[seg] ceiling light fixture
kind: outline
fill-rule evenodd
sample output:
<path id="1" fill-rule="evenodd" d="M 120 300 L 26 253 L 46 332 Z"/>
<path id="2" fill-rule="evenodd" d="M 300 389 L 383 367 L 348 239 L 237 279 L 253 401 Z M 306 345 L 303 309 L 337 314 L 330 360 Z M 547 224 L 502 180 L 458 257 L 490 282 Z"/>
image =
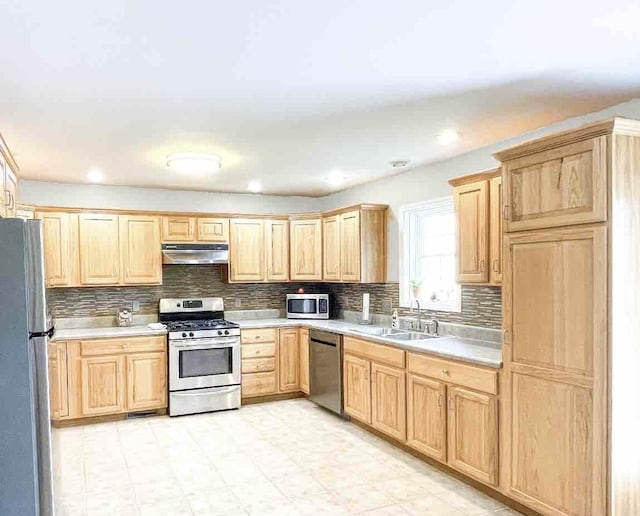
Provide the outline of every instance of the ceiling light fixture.
<path id="1" fill-rule="evenodd" d="M 327 178 L 327 182 L 332 186 L 340 186 L 344 181 L 344 176 L 340 171 L 336 170 L 331 172 Z"/>
<path id="2" fill-rule="evenodd" d="M 259 193 L 262 189 L 262 185 L 260 181 L 258 180 L 251 180 L 248 184 L 248 190 L 253 193 Z"/>
<path id="3" fill-rule="evenodd" d="M 86 176 L 88 181 L 92 183 L 99 183 L 103 181 L 104 179 L 104 174 L 101 170 L 96 168 L 91 168 L 88 172 Z"/>
<path id="4" fill-rule="evenodd" d="M 389 165 L 393 168 L 402 168 L 407 166 L 410 162 L 410 160 L 391 160 L 393 161 L 389 161 Z"/>
<path id="5" fill-rule="evenodd" d="M 219 156 L 210 154 L 194 153 L 174 153 L 167 156 L 167 166 L 180 173 L 193 174 L 202 174 L 217 171 L 221 166 L 221 160 Z"/>
<path id="6" fill-rule="evenodd" d="M 460 138 L 458 132 L 452 129 L 447 129 L 439 133 L 437 137 L 437 141 L 442 145 L 446 145 L 454 143 Z"/>

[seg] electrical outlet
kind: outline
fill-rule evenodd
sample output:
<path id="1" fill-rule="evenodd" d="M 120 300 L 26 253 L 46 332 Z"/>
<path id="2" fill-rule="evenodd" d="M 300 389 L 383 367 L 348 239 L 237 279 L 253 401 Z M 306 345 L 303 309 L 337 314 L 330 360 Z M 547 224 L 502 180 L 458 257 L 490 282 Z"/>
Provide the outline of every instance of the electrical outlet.
<path id="1" fill-rule="evenodd" d="M 235 299 L 235 308 L 241 308 L 241 298 L 237 297 Z"/>
<path id="2" fill-rule="evenodd" d="M 345 309 L 349 309 L 349 297 L 348 295 L 344 295 L 344 307 Z"/>
<path id="3" fill-rule="evenodd" d="M 140 301 L 138 300 L 134 300 L 132 303 L 132 311 L 135 312 L 139 312 L 140 310 Z"/>
<path id="4" fill-rule="evenodd" d="M 389 313 L 391 312 L 393 308 L 393 304 L 391 299 L 387 299 L 382 301 L 382 311 L 385 313 Z"/>

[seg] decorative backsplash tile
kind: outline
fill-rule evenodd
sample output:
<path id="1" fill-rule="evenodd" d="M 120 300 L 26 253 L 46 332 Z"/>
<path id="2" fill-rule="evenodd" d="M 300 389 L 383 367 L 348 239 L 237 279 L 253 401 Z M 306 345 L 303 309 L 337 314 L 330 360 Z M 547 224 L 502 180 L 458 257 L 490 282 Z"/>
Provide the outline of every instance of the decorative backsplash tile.
<path id="1" fill-rule="evenodd" d="M 48 289 L 48 301 L 54 316 L 58 318 L 77 317 L 90 317 L 114 315 L 119 308 L 128 307 L 136 300 L 140 303 L 140 314 L 157 314 L 159 299 L 166 297 L 223 297 L 226 310 L 276 309 L 284 317 L 286 293 L 295 293 L 300 286 L 310 293 L 330 293 L 332 302 L 332 317 L 345 310 L 361 311 L 362 293 L 369 292 L 371 300 L 371 312 L 389 315 L 393 307 L 397 307 L 399 302 L 399 283 L 370 284 L 290 283 L 231 284 L 225 280 L 223 265 L 164 265 L 163 270 L 163 285 L 153 286 L 75 288 Z M 426 317 L 435 316 L 442 321 L 494 328 L 501 328 L 501 291 L 500 287 L 478 286 L 462 286 L 462 313 L 426 311 Z M 399 309 L 400 315 L 409 315 L 409 309 Z M 240 306 L 236 306 L 236 300 L 240 300 Z"/>
<path id="2" fill-rule="evenodd" d="M 119 308 L 130 307 L 133 301 L 140 302 L 140 314 L 150 314 L 157 313 L 159 299 L 174 297 L 224 297 L 225 309 L 259 309 L 264 308 L 277 309 L 284 312 L 287 293 L 294 293 L 303 284 L 291 283 L 253 284 L 230 284 L 223 277 L 223 265 L 164 265 L 163 270 L 163 285 L 149 286 L 73 288 L 64 288 L 48 289 L 48 299 L 54 317 L 90 317 L 108 315 L 114 315 Z M 304 284 L 307 292 L 325 292 L 319 284 Z M 240 306 L 236 307 L 236 299 L 240 299 Z"/>
<path id="3" fill-rule="evenodd" d="M 497 329 L 501 328 L 502 311 L 501 287 L 462 285 L 462 311 L 458 313 L 425 310 L 426 317 L 436 317 L 443 322 L 447 322 L 471 325 Z M 362 311 L 362 294 L 366 292 L 370 293 L 370 310 L 374 313 L 390 314 L 392 308 L 398 307 L 399 301 L 399 283 L 385 283 L 383 284 L 326 284 L 332 295 L 333 309 L 336 313 L 343 310 Z M 401 316 L 410 315 L 410 311 L 401 307 L 398 311 Z"/>

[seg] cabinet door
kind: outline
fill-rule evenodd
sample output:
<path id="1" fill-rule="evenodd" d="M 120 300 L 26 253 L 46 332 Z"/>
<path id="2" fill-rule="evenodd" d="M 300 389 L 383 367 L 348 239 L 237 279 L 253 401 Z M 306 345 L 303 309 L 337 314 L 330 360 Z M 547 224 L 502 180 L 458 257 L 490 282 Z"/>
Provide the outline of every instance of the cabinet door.
<path id="1" fill-rule="evenodd" d="M 290 222 L 291 240 L 291 274 L 290 276 L 292 280 L 322 280 L 322 219 L 306 219 L 304 220 L 294 220 Z"/>
<path id="2" fill-rule="evenodd" d="M 372 403 L 371 418 L 373 427 L 399 440 L 404 441 L 406 436 L 405 371 L 371 362 L 371 379 Z"/>
<path id="3" fill-rule="evenodd" d="M 488 270 L 487 266 L 488 254 L 488 208 L 489 204 L 488 187 L 488 180 L 458 186 L 454 190 L 454 199 L 457 229 L 458 283 L 486 283 L 488 279 Z"/>
<path id="4" fill-rule="evenodd" d="M 607 220 L 607 136 L 597 138 L 538 153 L 503 163 L 506 227 L 507 232 L 572 225 Z"/>
<path id="5" fill-rule="evenodd" d="M 446 385 L 441 382 L 408 373 L 407 378 L 407 444 L 425 454 L 442 461 L 446 460 Z"/>
<path id="6" fill-rule="evenodd" d="M 478 393 L 457 387 L 449 387 L 448 447 L 448 464 L 466 474 L 491 485 L 497 485 L 498 461 L 498 425 L 497 402 L 495 397 Z"/>
<path id="7" fill-rule="evenodd" d="M 167 407 L 167 369 L 165 352 L 150 353 L 131 354 L 126 356 L 127 376 L 127 411 L 157 409 Z"/>
<path id="8" fill-rule="evenodd" d="M 213 218 L 197 218 L 197 241 L 204 242 L 229 243 L 229 219 Z"/>
<path id="9" fill-rule="evenodd" d="M 125 358 L 122 354 L 118 356 L 105 356 L 85 358 L 80 358 L 80 372 L 81 410 L 82 416 L 93 416 L 122 413 L 126 410 L 125 381 Z"/>
<path id="10" fill-rule="evenodd" d="M 305 328 L 301 328 L 299 331 L 300 364 L 300 390 L 306 394 L 309 394 L 310 387 L 309 382 L 309 330 Z"/>
<path id="11" fill-rule="evenodd" d="M 162 218 L 162 242 L 191 242 L 195 240 L 195 218 L 191 217 L 177 216 L 166 216 Z"/>
<path id="12" fill-rule="evenodd" d="M 351 211 L 340 215 L 340 279 L 343 281 L 360 281 L 360 211 Z"/>
<path id="13" fill-rule="evenodd" d="M 341 259 L 341 280 L 345 281 L 356 282 L 361 280 L 361 251 L 360 218 L 360 211 L 352 211 L 341 215 L 340 225 L 341 243 L 340 249 Z"/>
<path id="14" fill-rule="evenodd" d="M 35 217 L 42 221 L 43 250 L 44 254 L 46 285 L 50 287 L 63 286 L 68 287 L 77 284 L 76 272 L 78 256 L 77 215 L 67 213 L 37 212 Z"/>
<path id="15" fill-rule="evenodd" d="M 9 166 L 7 164 L 5 175 L 5 194 L 9 198 L 5 200 L 6 210 L 5 210 L 7 218 L 12 218 L 16 217 L 17 209 L 16 203 L 17 191 L 17 178 Z"/>
<path id="16" fill-rule="evenodd" d="M 289 277 L 289 222 L 285 220 L 264 220 L 265 228 L 266 270 L 266 281 L 288 281 Z"/>
<path id="17" fill-rule="evenodd" d="M 323 218 L 323 279 L 327 281 L 340 281 L 340 262 L 341 258 L 340 247 L 340 215 L 334 215 L 334 216 Z"/>
<path id="18" fill-rule="evenodd" d="M 298 329 L 281 329 L 279 332 L 279 369 L 279 388 L 280 392 L 285 392 L 298 391 L 300 387 L 300 367 L 298 333 Z"/>
<path id="19" fill-rule="evenodd" d="M 160 221 L 158 217 L 148 216 L 120 216 L 119 220 L 120 226 L 120 247 L 122 255 L 123 284 L 160 284 L 162 280 Z"/>
<path id="20" fill-rule="evenodd" d="M 490 180 L 490 243 L 490 264 L 489 279 L 491 284 L 498 285 L 502 283 L 502 259 L 503 237 L 502 195 L 502 177 L 498 176 Z"/>
<path id="21" fill-rule="evenodd" d="M 344 356 L 344 387 L 343 385 L 344 409 L 345 413 L 356 419 L 371 425 L 371 390 L 370 375 L 371 363 L 367 360 L 346 354 Z"/>
<path id="22" fill-rule="evenodd" d="M 67 346 L 66 342 L 48 342 L 48 371 L 51 418 L 55 420 L 69 416 L 68 394 L 67 353 Z"/>
<path id="23" fill-rule="evenodd" d="M 507 235 L 505 248 L 504 295 L 504 327 L 507 338 L 504 345 L 506 418 L 509 423 L 505 428 L 505 485 L 509 495 L 542 513 L 570 515 L 605 514 L 606 492 L 606 479 L 607 451 L 607 284 L 607 231 L 603 226 L 563 228 Z"/>
<path id="24" fill-rule="evenodd" d="M 118 216 L 109 214 L 95 214 L 88 213 L 79 215 L 80 278 L 81 285 L 101 285 L 116 284 L 120 282 L 120 256 L 119 225 Z"/>
<path id="25" fill-rule="evenodd" d="M 241 282 L 259 282 L 264 281 L 265 277 L 264 265 L 265 261 L 264 245 L 265 241 L 264 232 L 264 222 L 260 219 L 232 219 L 230 223 L 230 254 L 229 259 L 230 281 Z"/>

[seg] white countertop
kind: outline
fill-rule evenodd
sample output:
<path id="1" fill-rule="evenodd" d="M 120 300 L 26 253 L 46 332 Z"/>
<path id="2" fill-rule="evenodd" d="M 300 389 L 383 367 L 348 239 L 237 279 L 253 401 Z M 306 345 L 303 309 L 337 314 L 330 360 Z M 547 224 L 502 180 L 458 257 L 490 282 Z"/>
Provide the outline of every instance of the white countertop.
<path id="1" fill-rule="evenodd" d="M 377 326 L 364 326 L 340 320 L 301 320 L 278 318 L 271 319 L 235 320 L 241 329 L 278 327 L 295 327 L 299 326 L 323 330 L 361 338 L 411 351 L 421 352 L 495 368 L 502 368 L 502 348 L 500 344 L 491 342 L 446 335 L 436 338 L 428 338 L 424 340 L 404 341 L 381 336 L 366 334 L 367 330 L 378 328 Z"/>
<path id="2" fill-rule="evenodd" d="M 167 331 L 164 329 L 158 330 L 154 330 L 145 325 L 139 325 L 127 327 L 105 327 L 83 328 L 64 329 L 56 330 L 51 340 L 53 341 L 106 338 L 117 338 L 158 335 L 166 335 Z"/>

